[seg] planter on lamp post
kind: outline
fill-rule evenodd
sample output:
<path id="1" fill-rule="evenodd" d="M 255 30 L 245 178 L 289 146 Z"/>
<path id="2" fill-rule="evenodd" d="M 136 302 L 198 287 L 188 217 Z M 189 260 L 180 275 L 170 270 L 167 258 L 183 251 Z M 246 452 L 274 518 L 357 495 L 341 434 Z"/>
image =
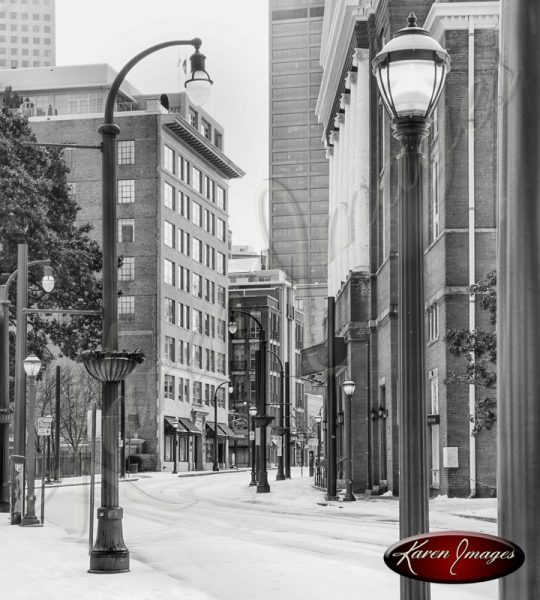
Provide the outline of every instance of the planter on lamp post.
<path id="1" fill-rule="evenodd" d="M 426 448 L 426 412 L 425 401 L 423 251 L 423 160 L 421 145 L 428 132 L 430 120 L 443 88 L 450 61 L 447 53 L 427 30 L 417 26 L 415 14 L 411 13 L 408 19 L 408 26 L 398 31 L 373 60 L 373 70 L 385 108 L 392 118 L 394 135 L 400 141 L 399 170 L 399 247 L 398 256 L 399 290 L 398 318 L 399 322 L 398 376 L 399 386 L 399 511 L 400 537 L 405 538 L 429 531 L 428 506 L 429 490 Z M 401 576 L 401 600 L 428 600 L 430 596 L 429 583 Z"/>

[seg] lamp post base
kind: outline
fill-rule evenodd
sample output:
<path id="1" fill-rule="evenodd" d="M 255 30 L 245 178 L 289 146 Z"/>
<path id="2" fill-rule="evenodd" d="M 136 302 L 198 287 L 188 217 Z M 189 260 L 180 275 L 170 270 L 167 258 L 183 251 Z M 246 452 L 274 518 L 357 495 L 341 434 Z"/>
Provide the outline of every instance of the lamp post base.
<path id="1" fill-rule="evenodd" d="M 257 482 L 255 478 L 255 474 L 253 473 L 252 472 L 251 480 L 249 484 L 249 486 L 256 486 L 257 484 Z"/>
<path id="2" fill-rule="evenodd" d="M 39 518 L 36 516 L 24 516 L 21 521 L 19 525 L 22 526 L 38 526 L 41 524 Z"/>
<path id="3" fill-rule="evenodd" d="M 89 573 L 100 574 L 108 574 L 129 572 L 129 552 L 126 548 L 125 550 L 113 551 L 92 550 L 90 553 L 90 567 L 88 570 Z"/>

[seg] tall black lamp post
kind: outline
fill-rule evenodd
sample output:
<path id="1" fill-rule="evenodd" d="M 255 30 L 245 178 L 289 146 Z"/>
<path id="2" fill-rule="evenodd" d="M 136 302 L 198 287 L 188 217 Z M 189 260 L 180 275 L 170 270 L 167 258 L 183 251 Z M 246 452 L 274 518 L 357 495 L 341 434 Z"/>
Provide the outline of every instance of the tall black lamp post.
<path id="1" fill-rule="evenodd" d="M 270 350 L 268 352 L 273 355 L 280 365 L 280 393 L 278 413 L 278 424 L 277 433 L 280 437 L 280 442 L 281 446 L 278 448 L 276 481 L 285 480 L 286 478 L 284 471 L 284 437 L 285 433 L 284 420 L 284 405 L 288 400 L 285 395 L 284 382 L 285 378 L 283 362 L 277 353 Z"/>
<path id="2" fill-rule="evenodd" d="M 36 447 L 35 414 L 36 378 L 41 368 L 41 363 L 40 359 L 33 355 L 26 357 L 23 362 L 25 372 L 29 380 L 29 397 L 27 415 L 27 440 L 26 463 L 27 494 L 26 511 L 20 523 L 21 526 L 30 526 L 39 525 L 40 522 L 35 512 L 35 459 Z"/>
<path id="3" fill-rule="evenodd" d="M 117 266 L 116 229 L 117 179 L 116 175 L 117 153 L 117 139 L 120 129 L 114 122 L 114 109 L 117 95 L 128 72 L 145 57 L 166 47 L 190 45 L 195 47 L 195 52 L 191 57 L 191 78 L 184 84 L 194 104 L 202 104 L 207 98 L 212 83 L 205 69 L 205 57 L 199 51 L 202 42 L 198 37 L 190 40 L 176 40 L 155 45 L 139 53 L 124 66 L 113 81 L 106 99 L 103 125 L 99 129 L 102 139 L 102 199 L 103 291 L 103 328 L 102 347 L 104 352 L 113 353 L 118 351 L 117 312 Z M 103 434 L 101 506 L 97 511 L 98 521 L 96 542 L 90 553 L 90 573 L 116 573 L 129 571 L 129 553 L 123 539 L 122 525 L 123 511 L 119 505 L 117 456 L 118 448 L 118 379 L 103 378 L 102 411 L 102 428 Z"/>
<path id="4" fill-rule="evenodd" d="M 266 414 L 267 400 L 267 347 L 266 332 L 260 321 L 248 312 L 231 308 L 228 328 L 231 335 L 235 334 L 238 328 L 234 317 L 234 313 L 246 315 L 257 323 L 259 330 L 259 346 L 257 364 L 257 415 L 251 418 L 255 424 L 255 446 L 259 448 L 258 457 L 258 467 L 257 493 L 266 493 L 270 492 L 270 487 L 268 483 L 268 475 L 266 469 L 266 428 L 274 418 Z"/>
<path id="5" fill-rule="evenodd" d="M 219 471 L 218 452 L 218 405 L 217 398 L 219 389 L 228 384 L 229 384 L 228 390 L 230 394 L 233 390 L 233 389 L 229 381 L 223 381 L 216 389 L 214 395 L 214 434 L 213 471 Z"/>
<path id="6" fill-rule="evenodd" d="M 352 396 L 355 390 L 355 383 L 351 380 L 347 380 L 341 385 L 346 397 L 345 406 L 345 424 L 346 460 L 346 487 L 344 501 L 356 501 L 352 489 Z"/>
<path id="7" fill-rule="evenodd" d="M 178 471 L 177 468 L 178 458 L 177 454 L 178 450 L 178 439 L 179 421 L 176 416 L 173 422 L 174 433 L 173 442 L 173 469 L 172 473 L 177 475 Z"/>
<path id="8" fill-rule="evenodd" d="M 317 425 L 317 466 L 320 465 L 321 455 L 321 427 L 322 417 L 320 414 L 314 417 Z"/>
<path id="9" fill-rule="evenodd" d="M 28 286 L 28 268 L 32 266 L 51 264 L 49 259 L 28 262 L 28 244 L 18 244 L 18 269 L 11 273 L 5 283 L 0 286 L 0 512 L 8 512 L 10 507 L 9 494 L 9 427 L 12 417 L 9 400 L 9 288 L 14 279 L 18 277 L 17 294 L 17 357 L 21 362 L 26 353 L 26 317 L 22 311 L 27 306 Z M 17 387 L 18 394 L 15 404 L 14 435 L 14 454 L 25 456 L 25 399 L 24 389 L 20 381 Z M 54 279 L 49 267 L 46 267 L 41 283 L 45 292 L 53 291 Z M 12 524 L 18 524 L 20 520 L 20 511 L 16 511 L 17 517 L 12 513 Z M 20 374 L 16 366 L 17 372 L 16 378 L 24 377 L 24 368 Z"/>
<path id="10" fill-rule="evenodd" d="M 257 406 L 253 406 L 249 408 L 250 423 L 249 428 L 250 445 L 251 463 L 251 480 L 248 486 L 257 486 L 256 473 L 256 458 L 255 435 L 255 427 L 254 418 L 257 413 Z"/>
<path id="11" fill-rule="evenodd" d="M 399 170 L 399 363 L 398 369 L 400 434 L 399 439 L 400 537 L 404 538 L 428 531 L 428 478 L 426 448 L 426 427 L 425 404 L 423 252 L 423 158 L 420 145 L 428 132 L 431 117 L 440 96 L 450 65 L 449 55 L 427 31 L 417 26 L 415 14 L 408 17 L 408 26 L 398 31 L 373 60 L 373 69 L 384 104 L 393 121 L 394 136 L 400 141 Z M 401 600 L 428 600 L 430 596 L 429 584 L 401 576 Z"/>

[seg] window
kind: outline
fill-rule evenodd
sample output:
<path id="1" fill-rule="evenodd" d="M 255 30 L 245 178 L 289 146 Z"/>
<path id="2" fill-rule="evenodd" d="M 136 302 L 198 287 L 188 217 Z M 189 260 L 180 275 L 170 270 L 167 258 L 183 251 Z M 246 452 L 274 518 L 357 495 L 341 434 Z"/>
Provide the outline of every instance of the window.
<path id="1" fill-rule="evenodd" d="M 217 302 L 218 306 L 225 308 L 226 306 L 226 291 L 224 287 L 219 285 L 217 287 Z"/>
<path id="2" fill-rule="evenodd" d="M 206 137 L 207 139 L 211 140 L 211 125 L 203 118 L 201 118 L 200 129 L 200 133 Z"/>
<path id="3" fill-rule="evenodd" d="M 206 302 L 210 302 L 211 284 L 210 280 L 206 279 L 204 279 L 204 299 Z"/>
<path id="4" fill-rule="evenodd" d="M 225 211 L 226 209 L 226 198 L 225 189 L 218 185 L 216 187 L 216 196 L 217 206 L 221 209 Z"/>
<path id="5" fill-rule="evenodd" d="M 181 304 L 180 302 L 180 307 L 179 311 L 180 317 L 180 326 L 186 329 L 190 330 L 190 317 L 191 313 L 189 305 Z"/>
<path id="6" fill-rule="evenodd" d="M 428 338 L 428 342 L 436 341 L 439 337 L 439 308 L 437 303 L 433 303 L 427 310 L 428 324 L 427 322 Z"/>
<path id="7" fill-rule="evenodd" d="M 190 197 L 180 191 L 179 196 L 179 200 L 180 204 L 179 211 L 182 217 L 187 218 L 185 219 L 190 219 Z"/>
<path id="8" fill-rule="evenodd" d="M 164 355 L 165 359 L 171 362 L 175 362 L 175 338 L 168 336 L 164 336 Z"/>
<path id="9" fill-rule="evenodd" d="M 175 263 L 167 259 L 164 259 L 164 283 L 174 286 L 175 284 Z"/>
<path id="10" fill-rule="evenodd" d="M 133 281 L 135 277 L 135 257 L 122 257 L 122 265 L 118 271 L 118 281 Z"/>
<path id="11" fill-rule="evenodd" d="M 179 230 L 180 244 L 180 252 L 186 256 L 190 256 L 190 234 L 182 230 Z"/>
<path id="12" fill-rule="evenodd" d="M 131 179 L 119 179 L 117 185 L 117 195 L 119 204 L 128 204 L 135 201 L 135 180 Z"/>
<path id="13" fill-rule="evenodd" d="M 207 199 L 212 201 L 213 203 L 214 199 L 214 183 L 208 176 L 204 176 L 204 193 Z"/>
<path id="14" fill-rule="evenodd" d="M 132 243 L 134 240 L 134 219 L 117 219 L 117 237 L 119 243 Z"/>
<path id="15" fill-rule="evenodd" d="M 210 322 L 211 322 L 209 314 L 205 313 L 204 315 L 203 330 L 205 331 L 203 331 L 206 336 L 210 337 L 211 332 L 210 329 Z"/>
<path id="16" fill-rule="evenodd" d="M 193 309 L 193 323 L 192 328 L 193 332 L 198 333 L 202 333 L 202 314 L 201 310 Z"/>
<path id="17" fill-rule="evenodd" d="M 174 173 L 174 151 L 169 147 L 165 145 L 164 148 L 164 168 L 168 171 L 172 173 Z"/>
<path id="18" fill-rule="evenodd" d="M 189 122 L 191 126 L 197 129 L 198 127 L 198 112 L 191 107 L 189 109 Z"/>
<path id="19" fill-rule="evenodd" d="M 226 324 L 224 320 L 220 319 L 218 319 L 217 324 L 217 335 L 218 339 L 222 341 L 226 341 Z"/>
<path id="20" fill-rule="evenodd" d="M 165 298 L 165 321 L 172 324 L 176 324 L 175 311 L 175 303 L 174 299 L 169 298 Z"/>
<path id="21" fill-rule="evenodd" d="M 259 339 L 260 329 L 255 319 L 261 322 L 261 313 L 257 311 L 252 312 L 254 318 L 249 320 L 249 337 L 252 339 Z"/>
<path id="22" fill-rule="evenodd" d="M 168 399 L 174 400 L 175 377 L 166 373 L 164 376 L 164 397 Z"/>
<path id="23" fill-rule="evenodd" d="M 202 277 L 199 275 L 193 272 L 192 277 L 192 291 L 193 295 L 202 298 L 203 294 L 202 289 Z"/>
<path id="24" fill-rule="evenodd" d="M 205 351 L 206 358 L 205 367 L 206 371 L 210 371 L 210 349 L 206 348 Z"/>
<path id="25" fill-rule="evenodd" d="M 191 212 L 192 222 L 197 225 L 197 226 L 202 227 L 202 210 L 201 205 L 194 201 L 191 204 Z"/>
<path id="26" fill-rule="evenodd" d="M 124 141 L 118 141 L 117 146 L 117 157 L 119 165 L 134 164 L 135 160 L 135 144 L 134 140 L 126 140 Z"/>
<path id="27" fill-rule="evenodd" d="M 175 248 L 175 226 L 171 223 L 165 220 L 164 225 L 164 244 L 171 248 Z"/>
<path id="28" fill-rule="evenodd" d="M 198 381 L 194 381 L 193 384 L 193 402 L 197 404 L 201 404 L 202 402 L 202 382 Z"/>
<path id="29" fill-rule="evenodd" d="M 192 169 L 192 179 L 191 184 L 194 189 L 199 192 L 202 192 L 202 187 L 201 189 L 202 181 L 202 172 L 197 168 L 193 166 Z"/>
<path id="30" fill-rule="evenodd" d="M 432 155 L 431 168 L 431 189 L 430 208 L 429 213 L 430 217 L 429 240 L 431 242 L 435 241 L 439 236 L 440 230 L 439 211 L 440 207 L 439 173 L 439 159 L 438 152 L 436 152 Z"/>
<path id="31" fill-rule="evenodd" d="M 215 354 L 216 354 L 214 350 L 211 350 L 210 353 L 210 369 L 208 369 L 212 372 L 215 372 Z"/>
<path id="32" fill-rule="evenodd" d="M 184 379 L 184 395 L 183 393 L 184 399 L 187 402 L 191 401 L 190 400 L 190 382 L 188 379 Z"/>
<path id="33" fill-rule="evenodd" d="M 221 133 L 216 131 L 214 131 L 214 144 L 218 149 L 222 149 L 223 145 L 223 137 Z"/>
<path id="34" fill-rule="evenodd" d="M 182 157 L 179 157 L 179 175 L 181 180 L 186 183 L 190 185 L 190 164 L 187 160 Z"/>
<path id="35" fill-rule="evenodd" d="M 204 253 L 203 262 L 207 267 L 211 267 L 211 258 L 212 254 L 210 245 L 205 243 L 204 248 Z"/>
<path id="36" fill-rule="evenodd" d="M 122 294 L 118 298 L 118 313 L 119 319 L 129 319 L 134 317 L 135 309 L 134 305 L 135 303 L 135 296 L 127 296 Z"/>
<path id="37" fill-rule="evenodd" d="M 226 241 L 226 234 L 225 221 L 219 218 L 217 218 L 216 223 L 216 237 L 221 241 Z"/>
<path id="38" fill-rule="evenodd" d="M 196 238 L 194 237 L 193 236 L 192 253 L 192 257 L 195 261 L 200 262 L 202 262 L 202 242 Z"/>
<path id="39" fill-rule="evenodd" d="M 179 339 L 178 346 L 178 361 L 182 364 L 189 366 L 190 362 L 190 357 L 189 352 L 190 346 L 189 342 L 185 342 Z"/>
<path id="40" fill-rule="evenodd" d="M 226 274 L 226 267 L 225 256 L 222 252 L 217 252 L 217 266 L 216 268 L 218 273 L 222 274 Z"/>
<path id="41" fill-rule="evenodd" d="M 252 347 L 250 347 L 250 370 L 252 370 L 252 371 L 256 369 L 256 355 L 257 349 Z"/>
<path id="42" fill-rule="evenodd" d="M 173 186 L 166 182 L 164 184 L 164 205 L 171 210 L 176 211 L 175 204 L 175 190 Z"/>
<path id="43" fill-rule="evenodd" d="M 225 354 L 219 353 L 217 353 L 217 372 L 223 374 L 225 373 L 225 358 L 226 360 Z"/>
<path id="44" fill-rule="evenodd" d="M 202 347 L 198 345 L 193 344 L 193 366 L 197 367 L 201 369 L 202 369 Z"/>
<path id="45" fill-rule="evenodd" d="M 182 266 L 179 269 L 179 275 L 180 279 L 179 284 L 180 289 L 186 292 L 190 293 L 190 270 Z"/>

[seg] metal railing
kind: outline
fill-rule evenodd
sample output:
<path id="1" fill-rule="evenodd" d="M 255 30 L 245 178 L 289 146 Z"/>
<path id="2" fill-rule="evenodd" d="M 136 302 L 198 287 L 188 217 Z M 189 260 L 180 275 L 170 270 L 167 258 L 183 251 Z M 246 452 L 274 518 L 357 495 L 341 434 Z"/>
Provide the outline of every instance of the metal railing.
<path id="1" fill-rule="evenodd" d="M 319 465 L 315 465 L 314 484 L 315 486 L 322 489 L 326 489 L 327 485 L 327 471 L 325 466 Z"/>

